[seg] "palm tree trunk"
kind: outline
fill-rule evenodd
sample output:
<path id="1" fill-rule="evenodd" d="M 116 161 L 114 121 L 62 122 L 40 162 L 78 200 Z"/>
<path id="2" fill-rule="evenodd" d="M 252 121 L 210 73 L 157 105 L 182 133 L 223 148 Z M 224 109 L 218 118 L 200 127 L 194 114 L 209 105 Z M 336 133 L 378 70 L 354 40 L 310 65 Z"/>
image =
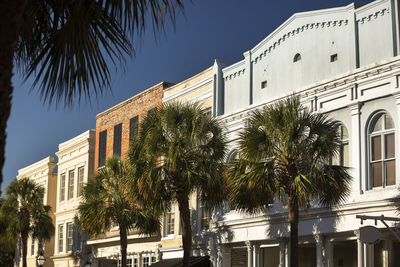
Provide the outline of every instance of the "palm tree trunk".
<path id="1" fill-rule="evenodd" d="M 6 1 L 0 1 L 0 80 L 0 186 L 3 180 L 2 171 L 5 159 L 6 130 L 7 122 L 10 114 L 11 106 L 11 100 L 13 89 L 11 82 L 13 67 L 13 61 L 14 51 L 17 43 L 18 33 L 23 12 L 26 4 L 26 0 L 10 0 Z"/>
<path id="2" fill-rule="evenodd" d="M 292 199 L 293 198 L 289 197 L 288 204 L 288 211 L 290 227 L 290 266 L 293 267 L 298 267 L 298 233 L 299 213 L 299 208 L 297 204 L 293 203 Z"/>
<path id="3" fill-rule="evenodd" d="M 121 227 L 120 225 L 120 237 L 121 253 L 121 257 L 122 257 L 121 261 L 121 265 L 122 267 L 126 267 L 127 261 L 127 231 L 125 227 Z"/>
<path id="4" fill-rule="evenodd" d="M 189 198 L 187 194 L 181 192 L 177 194 L 177 197 L 180 214 L 180 220 L 182 228 L 182 238 L 184 254 L 183 259 L 183 267 L 189 267 L 191 251 L 192 247 L 192 233 L 190 217 L 189 200 Z"/>
<path id="5" fill-rule="evenodd" d="M 22 267 L 27 267 L 27 243 L 28 235 L 27 233 L 23 233 L 21 234 L 22 248 Z"/>

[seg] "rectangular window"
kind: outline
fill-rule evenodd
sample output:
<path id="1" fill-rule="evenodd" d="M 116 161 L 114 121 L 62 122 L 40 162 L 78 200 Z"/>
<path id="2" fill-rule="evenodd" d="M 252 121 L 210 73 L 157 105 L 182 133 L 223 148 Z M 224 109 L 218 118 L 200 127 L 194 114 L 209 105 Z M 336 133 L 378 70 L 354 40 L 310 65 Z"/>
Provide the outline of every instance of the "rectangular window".
<path id="1" fill-rule="evenodd" d="M 382 162 L 375 162 L 377 163 L 372 163 L 373 181 L 373 186 L 376 187 L 381 187 L 382 185 Z"/>
<path id="2" fill-rule="evenodd" d="M 349 166 L 349 144 L 347 143 L 342 143 L 340 147 L 340 165 L 343 166 Z"/>
<path id="3" fill-rule="evenodd" d="M 127 258 L 127 267 L 132 267 L 132 258 Z"/>
<path id="4" fill-rule="evenodd" d="M 382 159 L 381 158 L 381 136 L 375 136 L 371 138 L 372 148 L 372 159 L 373 161 Z"/>
<path id="5" fill-rule="evenodd" d="M 58 252 L 63 252 L 63 240 L 64 234 L 63 232 L 64 226 L 63 224 L 59 224 L 58 227 Z"/>
<path id="6" fill-rule="evenodd" d="M 143 262 L 142 266 L 145 267 L 149 267 L 150 265 L 150 260 L 149 256 L 144 256 L 143 258 Z"/>
<path id="7" fill-rule="evenodd" d="M 32 257 L 35 253 L 35 241 L 36 240 L 32 239 L 31 244 L 31 255 Z"/>
<path id="8" fill-rule="evenodd" d="M 386 185 L 390 186 L 391 185 L 395 185 L 396 181 L 395 168 L 395 160 L 385 161 L 386 169 Z"/>
<path id="9" fill-rule="evenodd" d="M 72 222 L 68 222 L 70 223 L 67 223 L 67 235 L 66 239 L 67 243 L 67 252 L 72 251 L 73 245 L 73 237 L 74 227 Z"/>
<path id="10" fill-rule="evenodd" d="M 99 142 L 98 167 L 102 167 L 104 165 L 106 157 L 106 153 L 107 135 L 107 130 L 105 130 L 99 133 Z"/>
<path id="11" fill-rule="evenodd" d="M 77 197 L 81 196 L 82 194 L 82 190 L 84 183 L 84 167 L 79 167 L 78 169 L 78 173 L 77 190 Z"/>
<path id="12" fill-rule="evenodd" d="M 121 157 L 121 147 L 122 129 L 122 125 L 121 123 L 119 124 L 114 126 L 114 136 L 113 151 L 113 155 L 116 156 Z"/>
<path id="13" fill-rule="evenodd" d="M 338 60 L 338 55 L 337 54 L 333 54 L 332 56 L 331 54 L 330 61 L 330 62 L 334 62 Z"/>
<path id="14" fill-rule="evenodd" d="M 149 110 L 148 109 L 147 116 L 148 116 L 156 112 L 157 110 L 157 108 L 155 107 L 153 108 Z"/>
<path id="15" fill-rule="evenodd" d="M 135 139 L 138 134 L 139 123 L 138 122 L 138 116 L 136 116 L 130 119 L 130 128 L 129 137 L 130 143 Z"/>
<path id="16" fill-rule="evenodd" d="M 263 89 L 267 87 L 267 81 L 262 81 L 261 84 L 261 88 Z"/>
<path id="17" fill-rule="evenodd" d="M 61 202 L 65 200 L 65 180 L 66 176 L 64 172 L 63 174 L 60 175 L 60 199 L 59 201 Z"/>
<path id="18" fill-rule="evenodd" d="M 174 212 L 173 212 L 170 211 L 165 214 L 164 223 L 164 236 L 173 235 L 174 233 L 174 228 L 175 216 Z"/>
<path id="19" fill-rule="evenodd" d="M 210 214 L 210 210 L 204 206 L 202 206 L 201 209 L 201 230 L 209 230 Z"/>
<path id="20" fill-rule="evenodd" d="M 74 196 L 74 170 L 70 170 L 69 172 L 68 187 L 68 200 L 73 198 Z"/>
<path id="21" fill-rule="evenodd" d="M 138 259 L 137 258 L 133 258 L 133 267 L 138 267 Z"/>
<path id="22" fill-rule="evenodd" d="M 76 250 L 79 250 L 80 251 L 82 247 L 81 245 L 82 241 L 82 237 L 80 232 L 78 231 L 78 227 L 75 227 L 75 231 L 77 231 L 77 235 L 76 246 Z"/>

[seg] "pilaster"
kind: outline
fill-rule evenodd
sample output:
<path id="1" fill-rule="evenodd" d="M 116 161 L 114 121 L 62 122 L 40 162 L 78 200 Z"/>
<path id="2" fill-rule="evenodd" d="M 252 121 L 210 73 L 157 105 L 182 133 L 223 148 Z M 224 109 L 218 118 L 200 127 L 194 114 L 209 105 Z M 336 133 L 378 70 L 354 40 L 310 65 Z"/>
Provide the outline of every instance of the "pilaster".
<path id="1" fill-rule="evenodd" d="M 351 157 L 350 158 L 351 174 L 353 178 L 352 183 L 352 189 L 353 193 L 362 194 L 363 190 L 366 186 L 362 180 L 361 175 L 361 143 L 360 118 L 361 112 L 360 113 L 361 103 L 358 102 L 350 107 L 351 123 L 351 128 L 350 147 L 351 151 L 350 153 Z"/>
<path id="2" fill-rule="evenodd" d="M 248 239 L 245 243 L 247 248 L 247 267 L 253 267 L 253 247 L 250 241 Z"/>
<path id="3" fill-rule="evenodd" d="M 287 243 L 287 238 L 280 238 L 279 241 L 279 267 L 286 267 L 286 257 Z"/>
<path id="4" fill-rule="evenodd" d="M 357 238 L 357 256 L 358 262 L 357 266 L 360 267 L 364 267 L 364 245 L 360 238 L 360 232 L 359 230 L 355 230 L 354 232 Z"/>

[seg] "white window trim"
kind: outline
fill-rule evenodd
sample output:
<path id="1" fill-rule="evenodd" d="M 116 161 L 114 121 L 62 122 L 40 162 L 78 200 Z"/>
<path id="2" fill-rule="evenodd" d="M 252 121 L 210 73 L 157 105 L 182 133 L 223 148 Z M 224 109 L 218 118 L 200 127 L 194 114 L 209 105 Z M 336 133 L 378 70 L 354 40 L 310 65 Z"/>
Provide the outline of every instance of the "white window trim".
<path id="1" fill-rule="evenodd" d="M 372 163 L 376 162 L 380 162 L 384 163 L 386 161 L 395 160 L 396 163 L 395 168 L 395 172 L 396 170 L 397 161 L 396 156 L 396 125 L 391 129 L 384 129 L 373 133 L 371 128 L 374 123 L 376 123 L 378 116 L 386 115 L 390 116 L 394 123 L 393 117 L 386 111 L 379 111 L 374 114 L 370 119 L 368 123 L 367 132 L 367 176 L 366 191 L 380 191 L 393 188 L 396 188 L 397 184 L 397 179 L 395 176 L 395 184 L 386 186 L 386 172 L 382 182 L 382 186 L 378 187 L 373 187 L 373 178 Z M 394 134 L 395 142 L 395 157 L 393 158 L 385 159 L 384 151 L 384 138 L 386 134 L 390 134 L 392 133 Z M 372 161 L 372 151 L 371 142 L 373 136 L 381 136 L 381 160 Z M 385 128 L 387 123 L 383 120 L 384 125 L 382 126 Z M 384 164 L 382 164 L 382 173 L 384 168 Z"/>

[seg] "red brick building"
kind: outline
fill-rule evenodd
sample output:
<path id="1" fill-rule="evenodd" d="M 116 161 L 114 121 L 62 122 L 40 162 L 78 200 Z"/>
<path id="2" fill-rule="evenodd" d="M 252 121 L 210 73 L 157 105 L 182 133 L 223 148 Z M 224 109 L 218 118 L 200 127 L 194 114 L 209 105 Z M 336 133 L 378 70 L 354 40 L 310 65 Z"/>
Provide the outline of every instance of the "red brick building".
<path id="1" fill-rule="evenodd" d="M 161 82 L 160 83 L 120 103 L 101 113 L 96 116 L 96 134 L 95 157 L 95 171 L 104 164 L 105 160 L 115 155 L 119 155 L 123 158 L 128 152 L 130 140 L 134 138 L 138 131 L 138 126 L 142 119 L 146 117 L 149 112 L 153 111 L 162 104 L 163 90 L 173 84 L 170 83 Z"/>

